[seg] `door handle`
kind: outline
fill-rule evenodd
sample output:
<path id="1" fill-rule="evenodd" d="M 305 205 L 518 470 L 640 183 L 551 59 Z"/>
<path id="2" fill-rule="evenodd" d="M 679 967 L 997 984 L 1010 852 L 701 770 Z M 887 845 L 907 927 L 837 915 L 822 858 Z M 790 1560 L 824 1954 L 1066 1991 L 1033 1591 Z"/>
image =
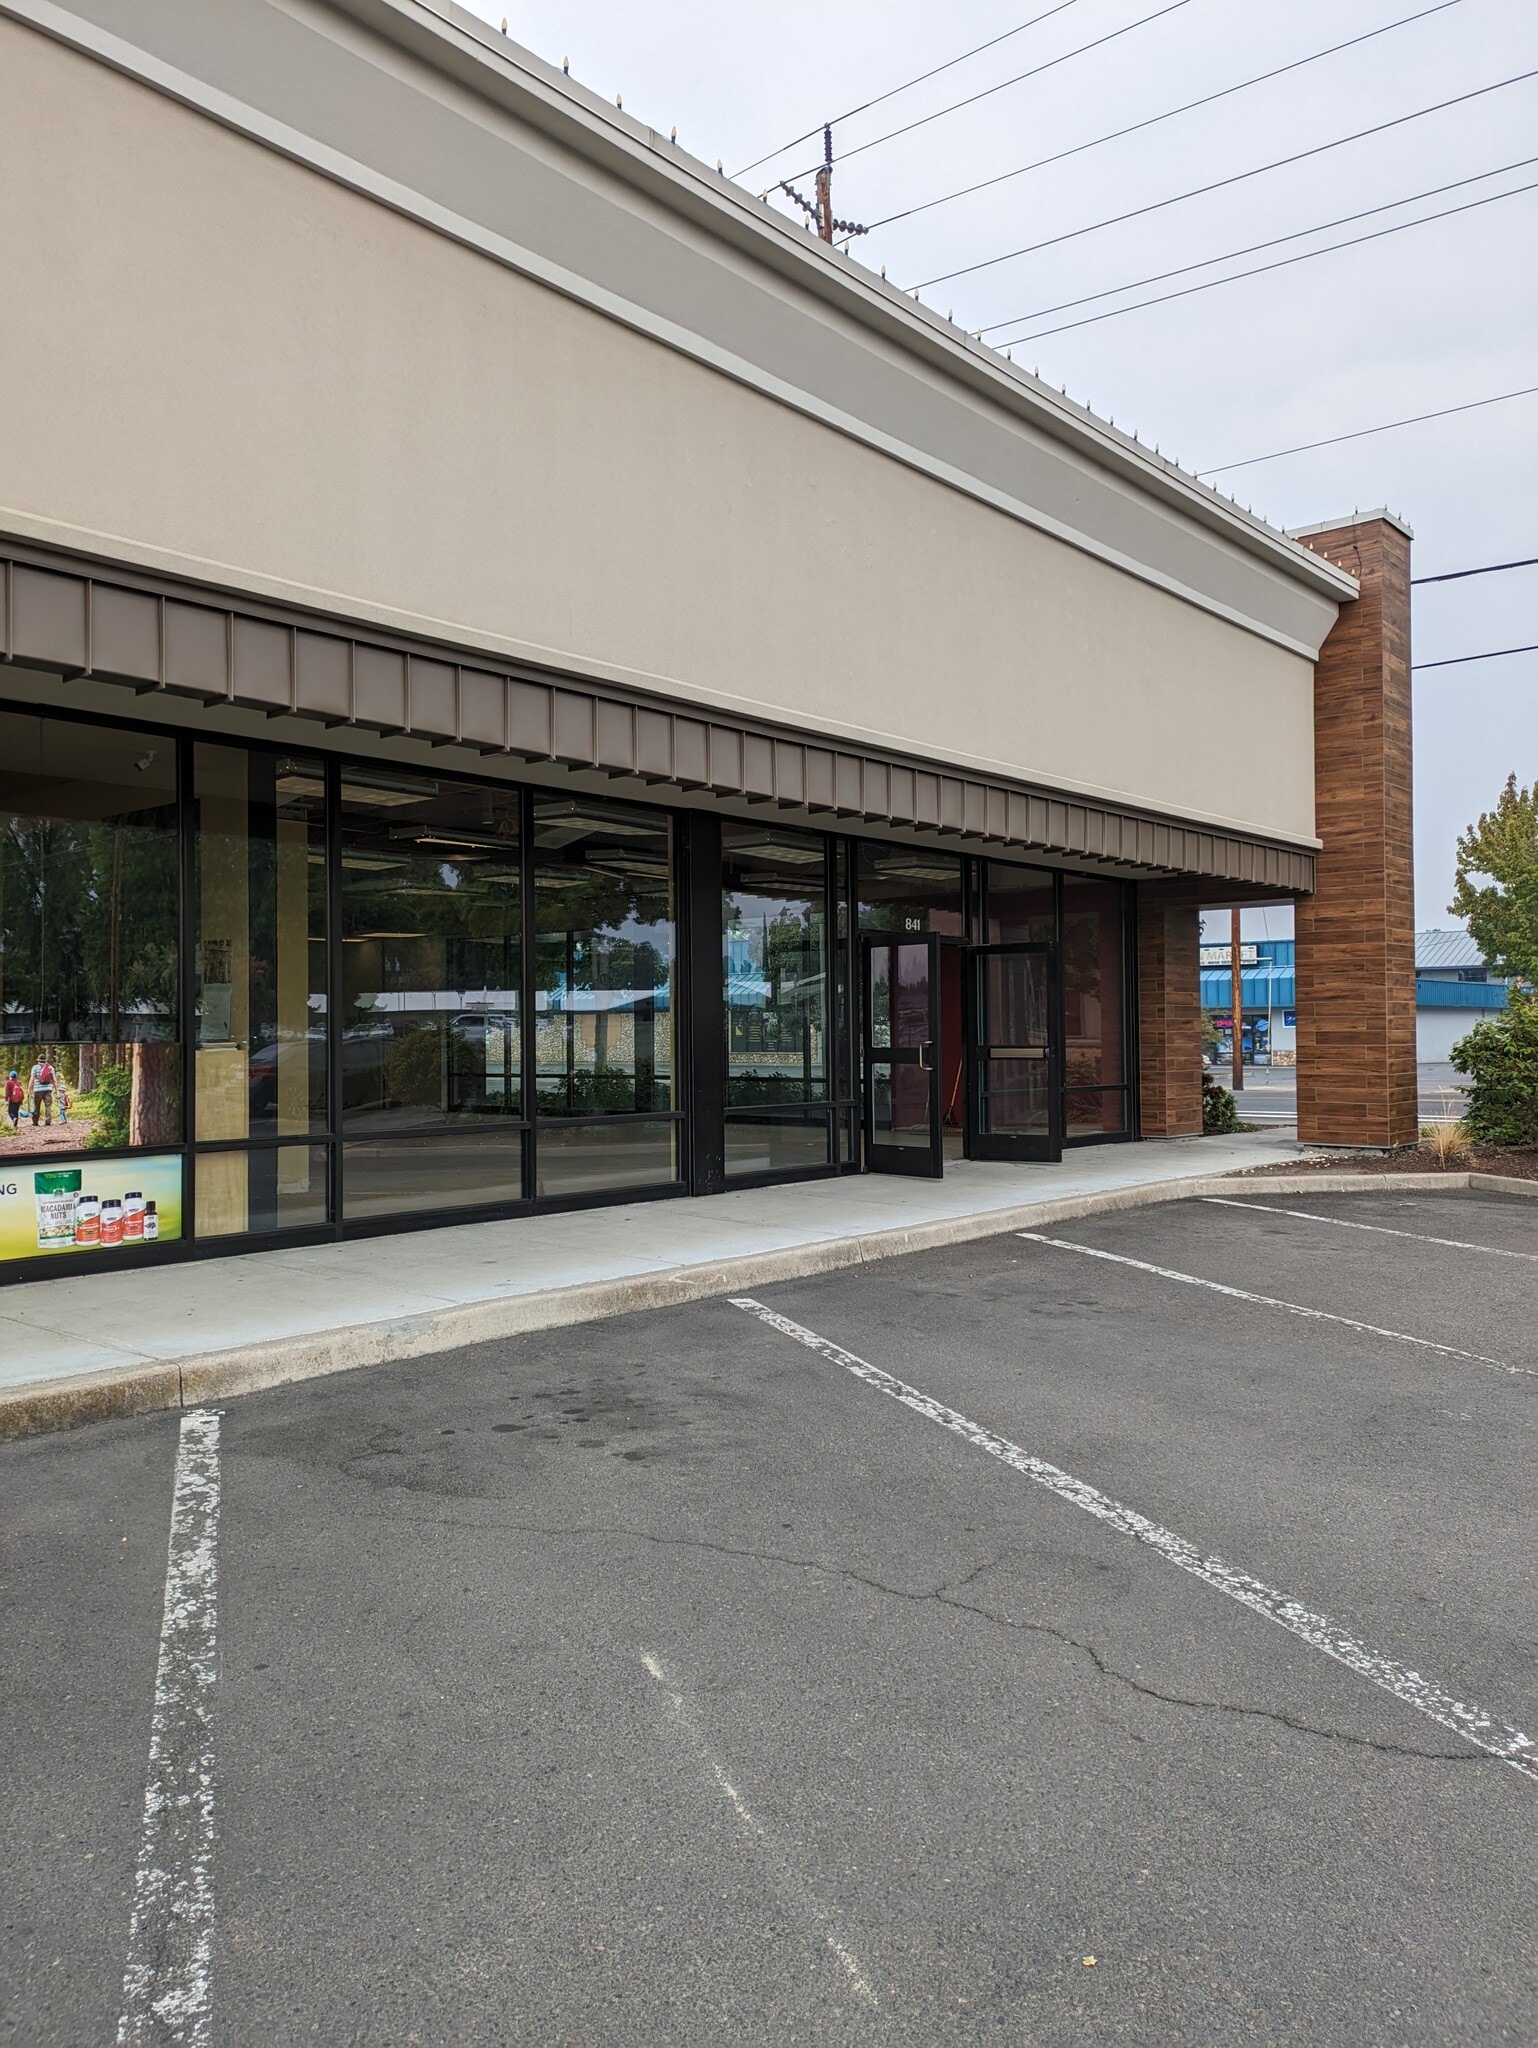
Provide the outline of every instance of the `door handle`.
<path id="1" fill-rule="evenodd" d="M 917 1063 L 922 1070 L 933 1071 L 933 1041 L 921 1041 L 917 1049 Z"/>

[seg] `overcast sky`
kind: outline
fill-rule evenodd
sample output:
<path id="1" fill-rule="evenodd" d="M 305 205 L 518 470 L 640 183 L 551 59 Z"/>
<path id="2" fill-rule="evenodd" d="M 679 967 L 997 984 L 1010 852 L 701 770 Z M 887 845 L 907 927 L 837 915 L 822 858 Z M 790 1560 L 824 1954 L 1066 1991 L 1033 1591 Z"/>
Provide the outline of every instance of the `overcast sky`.
<path id="1" fill-rule="evenodd" d="M 1197 470 L 1538 383 L 1538 190 L 1331 255 L 1016 346 L 1017 358 Z M 1433 0 L 1188 0 L 1090 52 L 868 151 L 858 145 L 1169 6 L 1169 0 L 1071 0 L 1050 18 L 835 128 L 837 215 L 869 223 L 1424 10 Z M 475 11 L 602 94 L 731 173 L 818 123 L 1047 10 L 1055 0 L 788 0 L 755 8 L 692 0 L 474 0 Z M 855 245 L 859 258 L 909 286 L 1538 68 L 1538 6 L 1531 0 L 1454 0 L 1426 18 L 1125 139 L 880 229 Z M 1538 76 L 1317 157 L 926 289 L 925 303 L 1001 340 L 1537 181 L 1538 163 L 1480 177 L 1538 154 Z M 1538 554 L 1538 396 L 1228 473 L 1216 481 L 1280 526 L 1297 526 L 1385 504 L 1414 526 L 1416 575 Z M 1538 653 L 1416 676 L 1417 924 L 1447 924 L 1455 835 L 1496 797 L 1506 774 L 1538 778 Z M 1416 661 L 1538 642 L 1538 569 L 1419 589 L 1414 616 Z M 1023 316 L 1465 179 L 1480 181 L 1285 246 L 1055 315 Z M 752 191 L 809 167 L 819 151 L 803 143 L 743 178 Z"/>

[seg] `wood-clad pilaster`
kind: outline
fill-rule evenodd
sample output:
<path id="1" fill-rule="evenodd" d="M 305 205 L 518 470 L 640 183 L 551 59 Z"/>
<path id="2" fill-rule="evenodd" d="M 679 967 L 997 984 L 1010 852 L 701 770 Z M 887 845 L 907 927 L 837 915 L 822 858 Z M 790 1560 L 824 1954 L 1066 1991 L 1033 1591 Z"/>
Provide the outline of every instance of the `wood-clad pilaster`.
<path id="1" fill-rule="evenodd" d="M 1300 898 L 1296 908 L 1298 1132 L 1302 1141 L 1389 1148 L 1414 1142 L 1417 1135 L 1410 643 L 1410 535 L 1386 515 L 1376 515 L 1302 537 L 1308 545 L 1359 578 L 1361 595 L 1346 605 L 1321 650 L 1315 673 L 1316 832 L 1321 841 L 1313 895 Z"/>
<path id="2" fill-rule="evenodd" d="M 1186 884 L 1143 883 L 1137 889 L 1138 1030 L 1140 1133 L 1145 1138 L 1198 1135 L 1202 1128 L 1200 994 L 1200 911 Z"/>

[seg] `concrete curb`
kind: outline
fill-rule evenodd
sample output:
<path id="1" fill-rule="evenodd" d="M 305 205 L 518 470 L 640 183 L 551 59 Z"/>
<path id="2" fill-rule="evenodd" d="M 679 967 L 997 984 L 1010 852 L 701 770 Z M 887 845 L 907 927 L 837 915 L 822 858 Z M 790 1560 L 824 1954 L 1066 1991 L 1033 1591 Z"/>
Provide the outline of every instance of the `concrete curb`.
<path id="1" fill-rule="evenodd" d="M 1368 1175 L 1344 1171 L 1289 1174 L 1227 1174 L 1156 1182 L 936 1220 L 929 1223 L 557 1289 L 494 1297 L 412 1317 L 384 1320 L 212 1352 L 0 1388 L 0 1440 L 12 1440 L 116 1417 L 205 1404 L 313 1377 L 388 1364 L 503 1337 L 582 1323 L 776 1284 L 902 1255 L 973 1242 L 1019 1230 L 1215 1194 L 1288 1195 L 1470 1190 L 1538 1197 L 1538 1182 L 1478 1173 L 1414 1172 Z"/>

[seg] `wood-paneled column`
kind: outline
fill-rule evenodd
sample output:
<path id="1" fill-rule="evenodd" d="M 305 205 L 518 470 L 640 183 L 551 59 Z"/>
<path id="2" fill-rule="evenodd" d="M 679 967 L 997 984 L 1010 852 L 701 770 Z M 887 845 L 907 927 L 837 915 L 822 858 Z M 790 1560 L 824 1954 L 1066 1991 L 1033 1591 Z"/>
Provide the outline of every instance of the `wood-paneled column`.
<path id="1" fill-rule="evenodd" d="M 1360 579 L 1361 595 L 1344 606 L 1314 669 L 1316 832 L 1321 841 L 1314 893 L 1297 901 L 1296 915 L 1298 1132 L 1304 1142 L 1390 1148 L 1414 1142 L 1418 1133 L 1415 1016 L 1410 640 L 1410 532 L 1385 513 L 1297 537 Z"/>
<path id="2" fill-rule="evenodd" d="M 1188 884 L 1144 883 L 1137 888 L 1138 1029 L 1140 1132 L 1146 1138 L 1195 1135 L 1202 1130 L 1200 991 L 1200 910 Z"/>

